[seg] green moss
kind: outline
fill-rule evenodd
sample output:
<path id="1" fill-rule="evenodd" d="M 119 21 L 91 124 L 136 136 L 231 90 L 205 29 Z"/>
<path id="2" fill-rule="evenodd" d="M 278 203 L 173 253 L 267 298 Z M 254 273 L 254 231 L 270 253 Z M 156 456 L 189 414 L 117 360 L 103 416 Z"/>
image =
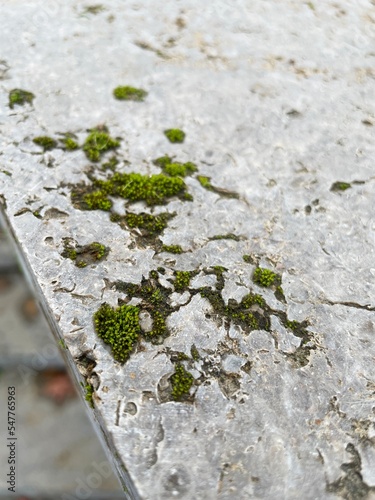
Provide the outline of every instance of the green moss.
<path id="1" fill-rule="evenodd" d="M 214 290 L 209 287 L 202 287 L 199 291 L 202 297 L 207 299 L 211 304 L 213 311 L 217 318 L 223 319 L 226 325 L 231 321 L 241 327 L 246 334 L 255 329 L 261 329 L 269 331 L 270 327 L 270 317 L 271 311 L 262 297 L 256 294 L 250 293 L 243 298 L 239 304 L 235 299 L 230 299 L 226 305 L 221 295 L 225 284 L 223 273 L 227 270 L 220 266 L 216 266 L 210 270 L 206 270 L 206 274 L 216 274 L 217 282 Z"/>
<path id="2" fill-rule="evenodd" d="M 158 158 L 153 161 L 154 164 L 161 167 L 164 173 L 172 177 L 185 177 L 197 171 L 197 168 L 195 164 L 191 162 L 182 163 L 178 162 L 173 162 L 171 158 L 167 156 Z"/>
<path id="3" fill-rule="evenodd" d="M 182 292 L 186 290 L 189 286 L 191 277 L 191 273 L 188 271 L 175 271 L 175 275 L 174 286 L 176 292 Z"/>
<path id="4" fill-rule="evenodd" d="M 199 352 L 195 345 L 192 345 L 190 352 L 191 352 L 191 356 L 194 361 L 199 361 L 200 357 Z"/>
<path id="5" fill-rule="evenodd" d="M 152 339 L 153 338 L 158 338 L 167 336 L 168 333 L 166 325 L 165 319 L 162 313 L 158 311 L 154 311 L 152 312 L 152 316 L 153 324 L 152 331 L 147 334 L 148 337 Z"/>
<path id="6" fill-rule="evenodd" d="M 118 148 L 120 144 L 118 140 L 111 138 L 106 127 L 99 128 L 95 128 L 91 130 L 83 145 L 83 149 L 88 159 L 93 162 L 98 162 L 103 154 L 109 150 L 112 150 Z"/>
<path id="7" fill-rule="evenodd" d="M 263 287 L 270 287 L 278 281 L 278 275 L 270 270 L 265 268 L 257 267 L 254 272 L 253 277 L 253 282 Z"/>
<path id="8" fill-rule="evenodd" d="M 111 158 L 106 162 L 102 164 L 102 170 L 110 170 L 115 171 L 116 167 L 117 166 L 119 162 L 117 158 L 114 156 Z"/>
<path id="9" fill-rule="evenodd" d="M 281 285 L 280 285 L 278 286 L 277 286 L 275 291 L 274 294 L 277 300 L 281 301 L 282 302 L 286 303 L 286 301 L 283 289 Z"/>
<path id="10" fill-rule="evenodd" d="M 68 258 L 74 261 L 76 266 L 80 268 L 85 268 L 88 264 L 92 264 L 102 259 L 108 255 L 109 249 L 101 243 L 95 242 L 83 246 L 79 245 L 75 245 L 74 241 L 70 238 L 64 238 L 63 241 L 64 249 L 62 253 L 62 257 Z"/>
<path id="11" fill-rule="evenodd" d="M 133 202 L 140 201 L 144 201 L 149 205 L 164 204 L 170 198 L 174 196 L 182 196 L 185 192 L 186 186 L 183 180 L 178 177 L 173 178 L 162 174 L 158 174 L 149 176 L 136 173 L 124 174 L 116 173 L 106 181 L 95 181 L 95 185 L 99 187 L 101 191 L 114 196 L 118 196 Z"/>
<path id="12" fill-rule="evenodd" d="M 143 299 L 140 308 L 149 312 L 152 318 L 153 324 L 151 332 L 143 332 L 146 339 L 155 343 L 160 343 L 163 337 L 169 336 L 169 332 L 166 323 L 166 319 L 174 310 L 169 304 L 169 297 L 172 292 L 172 290 L 161 285 L 158 280 L 159 273 L 155 270 L 150 272 L 150 279 L 143 279 L 140 285 L 118 281 L 114 284 L 117 290 L 127 294 L 130 299 L 134 297 Z"/>
<path id="13" fill-rule="evenodd" d="M 105 211 L 110 210 L 112 206 L 112 202 L 108 199 L 106 194 L 102 191 L 98 190 L 84 195 L 83 197 L 83 201 L 86 206 L 86 209 L 91 210 L 95 210 L 99 209 Z"/>
<path id="14" fill-rule="evenodd" d="M 171 218 L 171 214 L 167 213 L 163 213 L 158 215 L 153 215 L 143 212 L 138 214 L 127 212 L 124 218 L 126 225 L 130 228 L 137 228 L 142 229 L 145 235 L 152 235 L 159 234 L 165 229 L 167 225 L 167 221 Z"/>
<path id="15" fill-rule="evenodd" d="M 64 146 L 64 149 L 68 151 L 73 151 L 78 149 L 79 148 L 79 144 L 72 138 L 70 137 L 66 137 L 62 139 L 62 142 Z"/>
<path id="16" fill-rule="evenodd" d="M 68 258 L 75 261 L 75 260 L 77 256 L 77 252 L 74 247 L 73 249 L 72 247 L 67 245 L 64 249 L 63 253 L 62 254 L 63 257 Z"/>
<path id="17" fill-rule="evenodd" d="M 220 235 L 216 235 L 209 238 L 210 241 L 219 240 L 223 240 L 227 239 L 229 240 L 240 241 L 241 238 L 238 236 L 232 233 L 227 233 L 229 234 Z"/>
<path id="18" fill-rule="evenodd" d="M 183 250 L 181 246 L 179 245 L 163 245 L 161 249 L 161 251 L 168 252 L 174 254 L 179 254 L 183 253 Z"/>
<path id="19" fill-rule="evenodd" d="M 260 306 L 260 307 L 264 307 L 265 305 L 265 301 L 263 297 L 261 295 L 257 294 L 250 293 L 243 297 L 240 304 L 243 308 L 247 309 L 256 304 Z"/>
<path id="20" fill-rule="evenodd" d="M 144 99 L 147 95 L 147 92 L 144 90 L 129 86 L 119 86 L 114 89 L 113 94 L 116 99 L 121 100 L 129 100 L 141 102 L 139 101 L 144 101 Z"/>
<path id="21" fill-rule="evenodd" d="M 86 251 L 88 251 L 92 254 L 93 254 L 95 259 L 98 260 L 102 259 L 108 252 L 108 249 L 103 244 L 96 242 L 94 242 L 89 245 L 88 246 Z"/>
<path id="22" fill-rule="evenodd" d="M 330 189 L 332 191 L 344 191 L 350 188 L 351 188 L 351 184 L 346 182 L 339 181 L 334 183 L 333 183 Z"/>
<path id="23" fill-rule="evenodd" d="M 212 188 L 210 181 L 210 178 L 205 176 L 198 175 L 197 178 L 197 179 L 203 188 L 211 190 Z"/>
<path id="24" fill-rule="evenodd" d="M 12 110 L 13 109 L 15 105 L 21 105 L 21 106 L 27 103 L 32 105 L 32 102 L 35 97 L 33 93 L 20 89 L 14 89 L 9 92 L 9 106 Z"/>
<path id="25" fill-rule="evenodd" d="M 141 331 L 139 324 L 139 307 L 128 305 L 123 305 L 115 309 L 104 303 L 94 315 L 94 322 L 96 331 L 99 337 L 107 344 L 111 346 L 113 355 L 116 360 L 120 362 L 125 362 L 133 351 Z"/>
<path id="26" fill-rule="evenodd" d="M 183 142 L 185 138 L 185 134 L 182 130 L 178 129 L 168 129 L 164 131 L 165 135 L 171 143 L 181 143 Z"/>
<path id="27" fill-rule="evenodd" d="M 184 367 L 181 363 L 177 363 L 175 367 L 175 373 L 171 376 L 172 394 L 172 398 L 176 401 L 178 401 L 185 397 L 187 397 L 194 382 L 194 378 L 190 373 L 186 371 Z"/>
<path id="28" fill-rule="evenodd" d="M 64 339 L 60 339 L 58 342 L 58 344 L 59 344 L 61 348 L 66 349 L 67 347 Z"/>
<path id="29" fill-rule="evenodd" d="M 33 139 L 33 142 L 39 146 L 43 148 L 44 151 L 50 150 L 56 147 L 57 146 L 57 142 L 53 139 L 47 136 L 38 136 Z"/>
<path id="30" fill-rule="evenodd" d="M 250 255 L 243 255 L 243 258 L 244 262 L 251 264 L 254 264 L 254 258 Z"/>
<path id="31" fill-rule="evenodd" d="M 94 408 L 94 404 L 93 399 L 94 389 L 91 383 L 84 386 L 85 390 L 85 399 L 89 404 L 92 408 Z"/>
<path id="32" fill-rule="evenodd" d="M 42 216 L 38 210 L 34 211 L 32 213 L 34 216 L 35 217 L 39 219 L 42 219 Z"/>

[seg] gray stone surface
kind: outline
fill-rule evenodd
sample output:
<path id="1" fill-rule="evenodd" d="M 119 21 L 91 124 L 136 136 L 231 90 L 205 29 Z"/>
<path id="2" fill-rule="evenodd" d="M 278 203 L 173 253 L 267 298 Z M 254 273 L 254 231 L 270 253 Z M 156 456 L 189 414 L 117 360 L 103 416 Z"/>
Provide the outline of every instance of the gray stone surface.
<path id="1" fill-rule="evenodd" d="M 57 336 L 65 339 L 70 363 L 94 384 L 95 417 L 102 429 L 132 498 L 155 499 L 307 498 L 375 498 L 375 456 L 374 239 L 373 102 L 375 9 L 373 3 L 365 0 L 340 2 L 218 1 L 208 6 L 192 1 L 151 3 L 109 1 L 99 10 L 72 1 L 44 3 L 1 2 L 3 23 L 0 41 L 3 72 L 1 86 L 1 169 L 0 186 L 6 220 L 16 240 Z M 120 172 L 158 173 L 151 160 L 167 153 L 180 161 L 192 161 L 221 193 L 205 190 L 194 175 L 185 180 L 194 202 L 170 201 L 164 210 L 177 213 L 161 236 L 163 244 L 180 244 L 187 253 L 171 255 L 140 244 L 134 231 L 120 229 L 104 211 L 83 211 L 71 206 L 71 185 L 88 181 L 89 163 L 81 150 L 69 153 L 57 148 L 44 153 L 31 141 L 34 136 L 73 132 L 82 144 L 88 129 L 105 123 L 112 136 L 123 138 L 118 153 Z M 168 317 L 169 336 L 158 346 L 142 340 L 126 364 L 119 364 L 94 332 L 93 314 L 104 301 L 114 306 L 127 296 L 110 285 L 117 280 L 138 283 L 158 266 L 166 267 L 166 279 L 176 270 L 199 271 L 186 299 L 174 294 L 171 300 L 182 306 Z M 192 291 L 214 266 L 225 266 L 223 298 L 239 300 L 251 290 L 262 295 L 271 309 L 271 329 L 246 332 L 232 322 L 216 317 L 207 299 Z M 172 350 L 190 355 L 192 344 L 198 349 L 200 359 L 183 362 L 195 378 L 190 401 L 165 401 L 164 394 L 175 365 Z M 99 240 L 111 248 L 107 260 L 80 270 L 61 256 L 64 237 L 74 238 L 80 245 Z M 286 301 L 279 301 L 271 290 L 260 288 L 251 280 L 256 264 L 280 273 Z M 115 101 L 111 91 L 118 85 L 134 85 L 150 92 L 144 103 Z M 35 93 L 34 104 L 7 109 L 8 91 L 18 87 Z M 169 144 L 162 130 L 179 126 L 187 133 L 184 144 Z M 285 317 L 307 325 L 307 344 L 285 326 Z M 94 373 L 76 362 L 84 355 L 96 361 Z M 330 190 L 337 181 L 353 183 L 346 191 Z M 209 238 L 228 234 L 239 235 L 238 240 Z M 124 212 L 123 201 L 115 199 L 116 210 Z M 238 193 L 238 199 L 224 196 L 223 190 Z M 243 262 L 243 254 L 251 255 L 253 264 Z M 139 203 L 131 209 L 141 211 L 146 208 Z"/>

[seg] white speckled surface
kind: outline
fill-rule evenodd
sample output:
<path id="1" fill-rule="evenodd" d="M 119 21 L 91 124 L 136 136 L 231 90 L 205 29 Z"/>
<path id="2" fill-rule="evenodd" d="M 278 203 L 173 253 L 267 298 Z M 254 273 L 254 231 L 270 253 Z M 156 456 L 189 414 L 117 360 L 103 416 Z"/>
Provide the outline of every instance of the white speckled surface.
<path id="1" fill-rule="evenodd" d="M 55 1 L 45 8 L 42 2 L 1 2 L 0 67 L 0 193 L 6 201 L 5 215 L 73 361 L 84 353 L 94 359 L 100 384 L 95 397 L 96 414 L 113 450 L 129 472 L 119 469 L 137 499 L 270 499 L 373 498 L 375 493 L 375 461 L 374 230 L 374 53 L 375 7 L 371 1 L 320 2 L 241 0 L 234 4 L 220 0 L 205 8 L 195 0 L 145 3 L 112 0 L 96 15 L 84 12 L 85 3 Z M 227 267 L 223 298 L 239 300 L 251 288 L 262 293 L 272 310 L 285 311 L 291 320 L 308 321 L 315 348 L 306 366 L 296 368 L 285 354 L 298 350 L 299 340 L 272 315 L 272 332 L 254 331 L 247 336 L 235 325 L 221 326 L 205 315 L 211 311 L 208 302 L 198 295 L 168 318 L 171 334 L 159 347 L 145 342 L 122 367 L 94 333 L 92 315 L 104 300 L 115 306 L 121 294 L 108 287 L 105 280 L 138 282 L 159 265 L 169 269 L 198 270 L 216 265 Z M 162 236 L 164 244 L 180 244 L 188 253 L 172 255 L 134 246 L 134 236 L 109 221 L 108 213 L 73 209 L 66 184 L 85 181 L 88 162 L 81 151 L 70 153 L 57 149 L 41 154 L 32 137 L 74 131 L 82 142 L 88 128 L 105 123 L 113 136 L 123 137 L 118 157 L 131 163 L 118 166 L 121 171 L 158 172 L 151 160 L 166 153 L 197 164 L 201 175 L 210 176 L 212 185 L 238 193 L 240 199 L 229 199 L 203 189 L 193 176 L 186 181 L 194 202 L 171 201 L 166 208 L 177 213 Z M 188 353 L 193 343 L 204 359 L 195 363 L 193 375 L 199 379 L 207 359 L 212 369 L 203 384 L 197 385 L 193 403 L 159 401 L 158 384 L 174 372 L 167 348 Z M 63 237 L 69 236 L 84 244 L 98 240 L 112 248 L 107 260 L 81 270 L 61 256 Z M 243 254 L 257 255 L 260 264 L 280 272 L 287 304 L 279 302 L 271 292 L 258 289 L 250 280 L 254 266 L 243 261 Z M 150 92 L 144 103 L 120 102 L 111 97 L 114 86 L 132 84 Z M 35 93 L 34 106 L 8 108 L 8 91 L 18 87 Z M 187 133 L 182 145 L 168 144 L 162 130 L 178 126 Z M 329 190 L 335 181 L 361 181 L 343 193 Z M 240 240 L 209 240 L 211 236 L 232 233 L 242 236 Z M 45 211 L 54 207 L 69 215 L 50 219 Z M 40 220 L 30 212 L 16 216 L 25 207 L 42 212 Z M 221 376 L 238 384 L 226 387 Z M 240 369 L 250 361 L 251 371 Z"/>

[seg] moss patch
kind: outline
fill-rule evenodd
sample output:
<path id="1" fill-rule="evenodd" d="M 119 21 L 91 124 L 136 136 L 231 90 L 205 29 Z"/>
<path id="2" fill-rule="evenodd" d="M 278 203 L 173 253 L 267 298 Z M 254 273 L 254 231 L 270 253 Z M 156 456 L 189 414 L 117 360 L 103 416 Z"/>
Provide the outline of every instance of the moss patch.
<path id="1" fill-rule="evenodd" d="M 163 174 L 158 174 L 149 176 L 136 173 L 116 173 L 106 181 L 94 180 L 94 184 L 102 193 L 127 199 L 132 202 L 143 201 L 149 206 L 167 203 L 168 199 L 176 196 L 182 198 L 186 191 L 186 186 L 183 180 L 178 177 L 172 178 Z"/>
<path id="2" fill-rule="evenodd" d="M 189 392 L 194 382 L 194 378 L 184 367 L 181 363 L 177 363 L 175 367 L 175 373 L 171 377 L 172 392 L 171 395 L 174 400 L 178 401 L 189 396 Z"/>
<path id="3" fill-rule="evenodd" d="M 90 161 L 94 162 L 98 162 L 103 154 L 108 151 L 118 148 L 120 144 L 118 140 L 113 138 L 109 136 L 108 130 L 105 126 L 92 129 L 86 139 L 83 146 L 83 150 Z"/>
<path id="4" fill-rule="evenodd" d="M 171 143 L 183 143 L 186 135 L 181 129 L 175 129 L 177 128 L 173 129 L 168 129 L 164 131 L 164 134 Z"/>
<path id="5" fill-rule="evenodd" d="M 178 162 L 174 162 L 170 157 L 166 156 L 157 159 L 153 161 L 154 164 L 161 167 L 164 173 L 172 177 L 185 177 L 192 174 L 197 171 L 197 167 L 194 163 L 190 162 L 182 163 Z"/>
<path id="6" fill-rule="evenodd" d="M 145 97 L 147 96 L 147 92 L 145 90 L 137 88 L 130 86 L 118 86 L 113 90 L 113 94 L 116 99 L 121 100 L 126 100 L 137 101 L 139 102 L 144 101 Z"/>
<path id="7" fill-rule="evenodd" d="M 141 239 L 143 243 L 160 246 L 160 243 L 158 243 L 157 238 L 164 230 L 167 226 L 169 220 L 175 216 L 175 213 L 168 213 L 166 212 L 155 215 L 143 212 L 136 214 L 128 211 L 125 215 L 121 215 L 114 213 L 111 214 L 110 220 L 119 224 L 122 229 L 135 230 L 133 233 L 136 238 Z"/>
<path id="8" fill-rule="evenodd" d="M 87 384 L 84 388 L 85 388 L 85 399 L 89 404 L 91 408 L 94 408 L 94 404 L 93 399 L 94 389 L 92 385 L 91 384 Z"/>
<path id="9" fill-rule="evenodd" d="M 74 261 L 76 266 L 81 268 L 85 267 L 90 264 L 93 264 L 103 259 L 107 256 L 109 252 L 109 248 L 102 244 L 97 242 L 93 242 L 87 245 L 82 246 L 75 244 L 74 240 L 66 237 L 63 241 L 64 249 L 61 255 Z"/>
<path id="10" fill-rule="evenodd" d="M 72 137 L 68 136 L 62 139 L 61 138 L 62 145 L 63 143 L 63 148 L 67 151 L 73 151 L 79 149 L 79 145 Z"/>
<path id="11" fill-rule="evenodd" d="M 241 237 L 232 233 L 228 233 L 228 234 L 219 235 L 215 235 L 209 238 L 210 241 L 221 240 L 229 240 L 240 241 L 241 239 Z"/>
<path id="12" fill-rule="evenodd" d="M 186 290 L 189 286 L 190 285 L 191 273 L 188 271 L 175 271 L 175 275 L 174 286 L 176 292 L 182 292 Z"/>
<path id="13" fill-rule="evenodd" d="M 351 184 L 346 182 L 339 181 L 334 183 L 333 183 L 330 189 L 332 191 L 344 191 L 350 188 L 351 188 Z"/>
<path id="14" fill-rule="evenodd" d="M 94 316 L 94 321 L 96 332 L 101 339 L 107 344 L 111 346 L 113 355 L 116 360 L 123 363 L 128 359 L 136 344 L 141 331 L 139 324 L 139 307 L 128 305 L 124 305 L 113 308 L 104 302 Z"/>
<path id="15" fill-rule="evenodd" d="M 32 102 L 35 97 L 36 96 L 32 93 L 21 89 L 14 89 L 9 92 L 9 106 L 12 110 L 16 104 L 21 106 L 27 103 L 32 105 Z"/>
<path id="16" fill-rule="evenodd" d="M 179 245 L 163 245 L 161 249 L 161 251 L 170 253 L 175 254 L 179 254 L 183 253 L 183 250 L 181 246 Z"/>
<path id="17" fill-rule="evenodd" d="M 33 139 L 33 142 L 37 145 L 43 148 L 44 151 L 51 150 L 57 147 L 57 142 L 53 139 L 51 137 L 45 136 L 38 136 Z"/>
<path id="18" fill-rule="evenodd" d="M 265 268 L 257 267 L 254 272 L 253 275 L 253 281 L 258 285 L 264 287 L 270 287 L 273 285 L 279 284 L 281 282 L 281 278 L 275 273 L 270 270 Z"/>

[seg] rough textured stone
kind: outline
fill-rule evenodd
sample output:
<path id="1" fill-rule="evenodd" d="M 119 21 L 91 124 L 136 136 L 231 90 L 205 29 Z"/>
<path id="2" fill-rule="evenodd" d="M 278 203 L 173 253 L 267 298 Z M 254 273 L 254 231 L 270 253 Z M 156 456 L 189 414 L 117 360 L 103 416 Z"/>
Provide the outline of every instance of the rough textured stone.
<path id="1" fill-rule="evenodd" d="M 375 387 L 373 159 L 374 6 L 370 1 L 316 2 L 239 1 L 234 4 L 220 0 L 206 7 L 195 0 L 183 2 L 153 2 L 152 8 L 143 3 L 108 1 L 102 9 L 79 6 L 71 0 L 64 2 L 2 3 L 3 26 L 0 41 L 2 47 L 1 140 L 0 192 L 6 217 L 58 336 L 64 336 L 73 368 L 80 368 L 94 388 L 95 414 L 113 452 L 131 497 L 200 499 L 263 498 L 373 498 L 375 487 L 373 471 Z M 160 173 L 153 160 L 166 155 L 197 164 L 198 172 L 184 179 L 194 201 L 175 199 L 154 211 L 176 213 L 159 237 L 165 245 L 181 245 L 184 254 L 165 253 L 131 229 L 123 229 L 104 211 L 74 209 L 70 196 L 73 184 L 88 183 L 90 174 L 105 177 L 97 163 L 92 168 L 83 151 L 43 150 L 31 140 L 39 135 L 59 139 L 59 133 L 73 133 L 81 146 L 89 130 L 105 123 L 112 137 L 120 137 L 117 172 Z M 138 284 L 160 265 L 166 270 L 160 281 L 173 292 L 174 270 L 195 272 L 187 291 L 192 299 L 174 293 L 167 323 L 170 333 L 160 344 L 151 344 L 144 336 L 124 365 L 114 361 L 110 351 L 94 332 L 93 315 L 103 301 L 115 306 L 128 295 L 114 284 L 118 281 Z M 267 302 L 269 327 L 247 331 L 233 315 L 235 306 L 252 290 Z M 80 269 L 62 255 L 64 238 L 72 238 L 81 246 L 97 241 L 110 248 L 107 259 Z M 170 380 L 180 362 L 196 380 L 186 401 L 170 399 Z M 254 284 L 251 278 L 257 265 L 280 275 L 284 296 Z M 144 102 L 118 101 L 112 96 L 113 88 L 126 84 L 149 92 Z M 8 92 L 17 88 L 34 93 L 33 105 L 8 107 Z M 223 279 L 221 315 L 197 289 L 211 290 Z M 170 144 L 163 131 L 179 127 L 187 134 L 182 144 Z M 124 201 L 113 197 L 115 212 L 125 214 Z M 126 210 L 151 211 L 140 202 Z M 136 296 L 130 304 L 143 304 Z"/>

